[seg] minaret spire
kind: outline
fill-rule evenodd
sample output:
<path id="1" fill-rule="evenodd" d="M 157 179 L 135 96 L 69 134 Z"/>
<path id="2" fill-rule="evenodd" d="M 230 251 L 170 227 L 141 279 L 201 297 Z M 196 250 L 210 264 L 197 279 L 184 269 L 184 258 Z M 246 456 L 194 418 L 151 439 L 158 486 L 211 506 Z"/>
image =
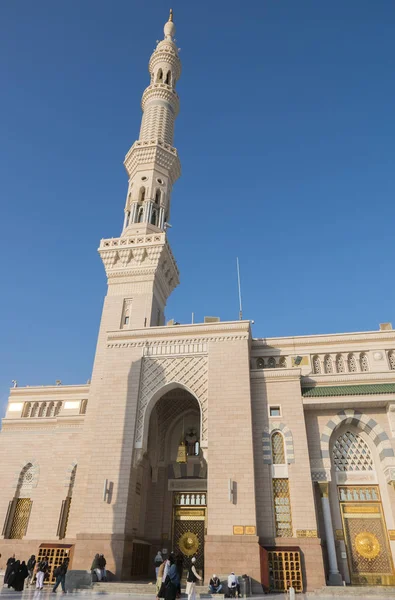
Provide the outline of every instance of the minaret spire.
<path id="1" fill-rule="evenodd" d="M 129 176 L 129 183 L 125 209 L 125 217 L 122 235 L 133 233 L 145 233 L 165 231 L 165 223 L 169 220 L 171 192 L 173 184 L 180 175 L 180 165 L 176 150 L 173 146 L 174 125 L 179 109 L 179 98 L 175 88 L 181 73 L 181 64 L 174 38 L 176 30 L 173 20 L 173 12 L 171 8 L 169 18 L 164 27 L 164 39 L 159 42 L 149 61 L 150 84 L 144 91 L 141 104 L 143 112 L 139 138 L 132 146 L 125 159 L 125 167 Z"/>
<path id="2" fill-rule="evenodd" d="M 129 177 L 123 229 L 120 237 L 101 240 L 99 251 L 105 267 L 109 288 L 101 324 L 107 332 L 122 329 L 135 329 L 163 325 L 165 320 L 164 311 L 168 297 L 179 282 L 179 272 L 167 239 L 166 224 L 169 220 L 172 186 L 180 175 L 180 164 L 177 152 L 173 145 L 174 125 L 179 109 L 179 100 L 175 87 L 181 73 L 181 64 L 174 38 L 176 30 L 171 10 L 169 19 L 164 26 L 164 39 L 158 42 L 149 62 L 150 83 L 143 93 L 141 103 L 143 113 L 139 136 L 126 155 L 124 164 Z"/>

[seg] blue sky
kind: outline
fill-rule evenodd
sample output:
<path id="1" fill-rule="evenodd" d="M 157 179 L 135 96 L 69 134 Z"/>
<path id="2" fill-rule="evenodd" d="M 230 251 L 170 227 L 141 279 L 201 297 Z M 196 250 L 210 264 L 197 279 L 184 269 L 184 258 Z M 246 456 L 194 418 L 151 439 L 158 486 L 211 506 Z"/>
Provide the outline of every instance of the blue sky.
<path id="1" fill-rule="evenodd" d="M 173 0 L 183 71 L 178 87 L 181 103 L 175 138 L 184 173 L 173 189 L 171 244 L 181 272 L 181 284 L 169 300 L 166 317 L 189 323 L 192 310 L 199 321 L 206 315 L 218 315 L 225 320 L 238 318 L 238 307 L 235 259 L 240 258 L 245 318 L 255 319 L 255 337 L 378 329 L 379 322 L 394 320 L 395 123 L 394 118 L 395 3 L 391 0 L 300 0 L 200 1 Z M 103 267 L 96 251 L 100 238 L 120 235 L 127 184 L 122 158 L 139 134 L 141 93 L 148 84 L 147 62 L 168 16 L 169 2 L 121 0 L 4 0 L 0 4 L 0 120 L 0 172 L 2 260 L 2 292 L 0 296 L 0 403 L 4 405 L 12 378 L 24 385 L 85 382 L 90 376 L 106 282 Z"/>

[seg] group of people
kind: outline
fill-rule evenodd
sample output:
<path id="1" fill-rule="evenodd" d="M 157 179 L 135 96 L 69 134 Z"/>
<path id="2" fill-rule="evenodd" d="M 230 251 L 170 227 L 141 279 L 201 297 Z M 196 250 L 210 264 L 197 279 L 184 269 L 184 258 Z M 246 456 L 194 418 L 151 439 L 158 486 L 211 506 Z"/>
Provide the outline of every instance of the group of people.
<path id="1" fill-rule="evenodd" d="M 47 558 L 43 557 L 38 563 L 34 554 L 30 556 L 28 562 L 17 560 L 14 553 L 7 561 L 4 579 L 4 585 L 8 585 L 8 588 L 12 588 L 16 591 L 23 591 L 26 579 L 28 586 L 34 584 L 34 579 L 36 582 L 36 589 L 43 590 L 45 579 L 50 575 L 50 567 Z M 52 590 L 55 593 L 59 585 L 61 585 L 63 593 L 66 593 L 65 582 L 66 575 L 69 563 L 69 559 L 65 558 L 63 562 L 54 570 L 54 575 L 56 580 Z"/>
<path id="2" fill-rule="evenodd" d="M 173 552 L 165 559 L 160 551 L 158 551 L 155 557 L 154 562 L 156 577 L 156 587 L 157 595 L 156 600 L 162 599 L 167 600 L 175 600 L 181 596 L 181 582 L 183 571 L 183 556 L 180 554 L 175 556 Z M 193 556 L 188 570 L 186 592 L 188 596 L 188 600 L 196 600 L 196 583 L 202 579 L 196 568 L 196 558 Z M 227 584 L 228 588 L 228 592 L 231 597 L 240 597 L 240 586 L 237 577 L 233 571 L 228 577 Z M 211 594 L 216 594 L 221 593 L 223 587 L 220 580 L 214 573 L 211 579 L 210 578 L 208 589 Z"/>
<path id="3" fill-rule="evenodd" d="M 7 561 L 6 565 L 6 569 L 4 577 L 4 585 L 8 585 L 8 588 L 12 588 L 16 591 L 23 591 L 24 587 L 25 580 L 29 575 L 28 569 L 25 561 L 21 561 L 16 559 L 14 553 Z"/>
<path id="4" fill-rule="evenodd" d="M 107 581 L 106 560 L 103 554 L 99 554 L 97 553 L 94 558 L 91 567 L 91 572 L 96 575 L 98 581 Z"/>
<path id="5" fill-rule="evenodd" d="M 159 550 L 154 560 L 156 575 L 157 600 L 161 599 L 168 600 L 174 600 L 181 597 L 181 582 L 183 570 L 183 557 L 181 554 L 175 555 L 171 553 L 168 558 L 164 558 Z M 197 581 L 202 579 L 196 570 L 196 558 L 192 557 L 191 564 L 188 572 L 187 583 L 187 588 L 188 600 L 196 600 L 195 586 Z"/>
<path id="6" fill-rule="evenodd" d="M 228 592 L 230 597 L 236 597 L 240 598 L 240 585 L 238 581 L 238 578 L 233 571 L 228 577 L 227 582 Z M 209 592 L 212 594 L 216 594 L 222 591 L 223 587 L 219 578 L 214 574 L 209 582 Z"/>

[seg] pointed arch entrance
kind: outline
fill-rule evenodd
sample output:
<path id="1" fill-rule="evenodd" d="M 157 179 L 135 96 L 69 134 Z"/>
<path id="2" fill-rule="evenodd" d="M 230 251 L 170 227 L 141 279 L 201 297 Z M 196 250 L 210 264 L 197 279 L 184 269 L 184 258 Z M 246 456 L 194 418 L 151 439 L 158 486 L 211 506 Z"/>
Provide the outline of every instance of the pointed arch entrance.
<path id="1" fill-rule="evenodd" d="M 335 525 L 335 532 L 340 548 L 340 562 L 346 582 L 356 585 L 394 585 L 395 581 L 393 560 L 388 535 L 388 524 L 387 519 L 391 514 L 386 510 L 388 487 L 380 467 L 383 460 L 389 457 L 389 451 L 380 446 L 388 440 L 385 434 L 380 437 L 371 427 L 367 428 L 365 423 L 354 416 L 340 421 L 333 429 L 333 433 L 328 442 L 328 451 L 331 464 L 331 503 L 334 509 Z"/>
<path id="2" fill-rule="evenodd" d="M 207 465 L 201 446 L 202 426 L 201 428 L 202 412 L 201 405 L 196 397 L 184 384 L 169 382 L 155 392 L 145 406 L 142 429 L 143 433 L 140 443 L 135 444 L 136 496 L 133 513 L 135 522 L 133 529 L 136 537 L 148 544 L 146 572 L 132 572 L 131 576 L 153 575 L 154 558 L 158 550 L 163 550 L 165 555 L 174 552 L 178 555 L 180 570 L 188 569 L 192 556 L 196 557 L 199 570 L 204 570 L 204 541 L 207 513 Z M 142 550 L 136 546 L 132 553 L 137 553 Z"/>

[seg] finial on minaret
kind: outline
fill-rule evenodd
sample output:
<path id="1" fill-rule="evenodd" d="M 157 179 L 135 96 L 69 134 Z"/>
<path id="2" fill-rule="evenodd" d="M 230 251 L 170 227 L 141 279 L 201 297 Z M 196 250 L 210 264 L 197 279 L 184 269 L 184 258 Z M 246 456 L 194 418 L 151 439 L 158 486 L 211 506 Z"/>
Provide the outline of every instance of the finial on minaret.
<path id="1" fill-rule="evenodd" d="M 166 39 L 173 41 L 173 39 L 175 35 L 176 30 L 175 25 L 173 21 L 173 11 L 171 8 L 170 11 L 169 18 L 164 27 L 165 40 Z"/>

